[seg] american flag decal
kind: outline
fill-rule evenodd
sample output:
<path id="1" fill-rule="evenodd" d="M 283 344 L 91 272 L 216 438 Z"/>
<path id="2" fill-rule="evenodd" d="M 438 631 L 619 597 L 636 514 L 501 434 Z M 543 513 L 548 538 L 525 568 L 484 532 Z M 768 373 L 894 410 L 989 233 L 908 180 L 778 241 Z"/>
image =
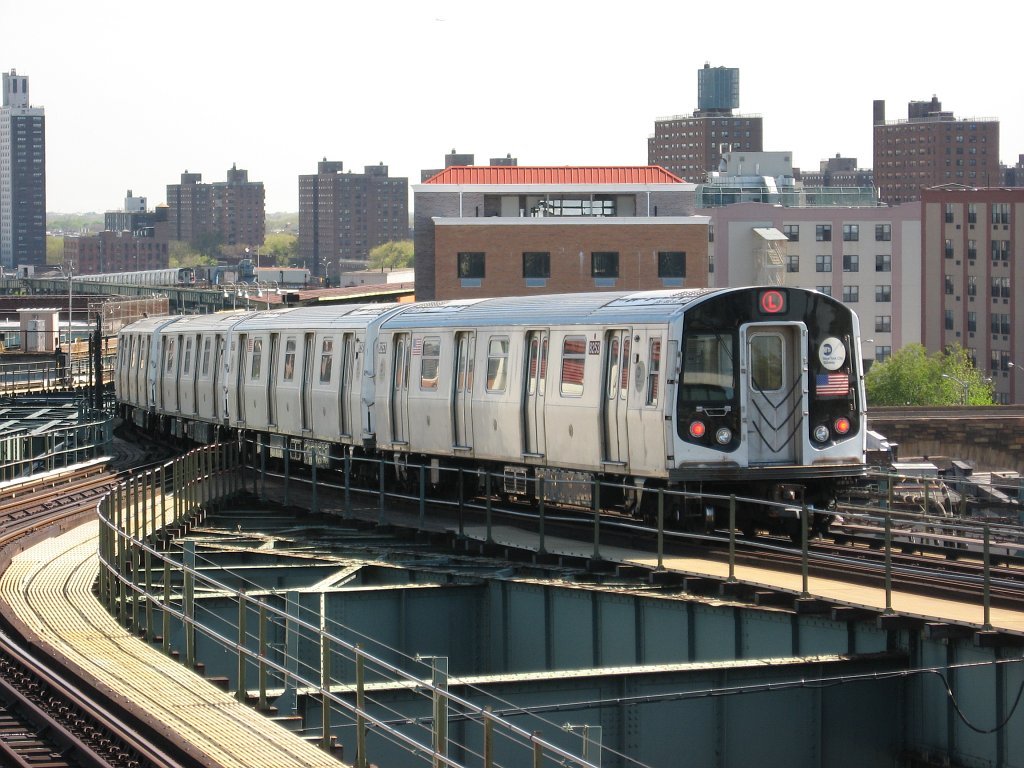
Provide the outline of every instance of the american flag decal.
<path id="1" fill-rule="evenodd" d="M 816 375 L 816 392 L 818 396 L 845 396 L 849 394 L 850 387 L 848 374 L 844 373 L 829 373 Z"/>

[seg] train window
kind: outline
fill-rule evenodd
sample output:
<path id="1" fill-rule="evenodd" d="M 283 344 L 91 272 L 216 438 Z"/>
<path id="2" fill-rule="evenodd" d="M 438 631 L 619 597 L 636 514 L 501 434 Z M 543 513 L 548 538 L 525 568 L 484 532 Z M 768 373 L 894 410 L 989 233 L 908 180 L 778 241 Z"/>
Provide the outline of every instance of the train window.
<path id="1" fill-rule="evenodd" d="M 211 348 L 212 343 L 210 338 L 206 338 L 203 345 L 201 374 L 205 377 L 209 374 L 209 368 Z"/>
<path id="2" fill-rule="evenodd" d="M 420 389 L 433 390 L 437 389 L 440 357 L 440 337 L 425 337 L 422 344 Z"/>
<path id="3" fill-rule="evenodd" d="M 320 384 L 330 383 L 332 373 L 333 353 L 333 339 L 325 338 L 322 342 L 322 346 L 320 370 Z"/>
<path id="4" fill-rule="evenodd" d="M 290 381 L 294 379 L 295 360 L 296 350 L 296 343 L 295 339 L 287 339 L 286 343 L 284 360 L 283 381 Z"/>
<path id="5" fill-rule="evenodd" d="M 582 336 L 565 337 L 563 344 L 560 392 L 562 396 L 577 397 L 582 396 L 584 389 L 584 377 L 587 346 L 586 338 Z"/>
<path id="6" fill-rule="evenodd" d="M 734 395 L 733 336 L 729 335 L 696 333 L 685 336 L 685 355 L 680 398 L 685 401 L 710 402 L 727 402 L 732 400 Z"/>
<path id="7" fill-rule="evenodd" d="M 183 375 L 189 375 L 191 368 L 191 363 L 193 343 L 191 338 L 187 338 L 185 343 L 185 347 L 183 359 Z"/>
<path id="8" fill-rule="evenodd" d="M 165 373 L 170 373 L 173 371 L 175 359 L 175 338 L 168 338 L 167 341 L 166 350 Z"/>
<path id="9" fill-rule="evenodd" d="M 488 344 L 486 392 L 504 392 L 506 387 L 508 355 L 509 351 L 509 337 L 491 337 Z"/>
<path id="10" fill-rule="evenodd" d="M 259 379 L 261 370 L 262 346 L 262 339 L 249 340 L 252 347 L 252 359 L 250 377 L 253 381 Z"/>
<path id="11" fill-rule="evenodd" d="M 660 338 L 649 339 L 648 363 L 647 368 L 647 382 L 646 405 L 651 406 L 658 406 L 658 383 L 660 371 L 661 342 Z"/>
<path id="12" fill-rule="evenodd" d="M 753 384 L 761 392 L 778 391 L 783 388 L 783 339 L 777 335 L 758 334 L 752 337 L 750 343 L 751 360 L 750 358 L 751 379 Z"/>

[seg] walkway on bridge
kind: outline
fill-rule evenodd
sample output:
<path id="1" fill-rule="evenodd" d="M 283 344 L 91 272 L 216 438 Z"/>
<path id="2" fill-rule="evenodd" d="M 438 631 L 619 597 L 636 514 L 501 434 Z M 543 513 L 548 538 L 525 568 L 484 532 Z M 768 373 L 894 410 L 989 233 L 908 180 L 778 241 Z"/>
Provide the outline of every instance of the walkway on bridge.
<path id="1" fill-rule="evenodd" d="M 133 702 L 141 717 L 155 724 L 187 748 L 197 764 L 214 768 L 281 768 L 285 766 L 339 767 L 339 760 L 251 708 L 125 630 L 106 611 L 92 592 L 98 569 L 98 523 L 90 522 L 35 546 L 14 557 L 8 570 L 0 578 L 0 598 L 33 636 L 118 697 Z"/>

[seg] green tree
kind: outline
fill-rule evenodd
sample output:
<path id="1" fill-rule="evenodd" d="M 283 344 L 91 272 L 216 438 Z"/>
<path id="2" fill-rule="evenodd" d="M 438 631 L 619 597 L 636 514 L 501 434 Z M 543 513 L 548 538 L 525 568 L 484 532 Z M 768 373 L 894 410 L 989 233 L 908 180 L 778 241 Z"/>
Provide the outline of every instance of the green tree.
<path id="1" fill-rule="evenodd" d="M 171 240 L 169 244 L 169 266 L 173 268 L 201 266 L 202 265 L 213 265 L 217 263 L 216 259 L 211 256 L 204 255 L 195 250 L 186 241 Z"/>
<path id="2" fill-rule="evenodd" d="M 276 232 L 265 235 L 264 244 L 261 248 L 261 265 L 266 266 L 273 264 L 284 266 L 294 264 L 298 257 L 297 235 L 285 232 Z"/>
<path id="3" fill-rule="evenodd" d="M 958 345 L 930 355 L 922 344 L 911 344 L 901 349 L 884 362 L 873 365 L 865 378 L 868 404 L 877 406 L 894 405 L 951 405 L 966 404 L 973 405 L 993 404 L 992 385 L 974 365 L 963 348 Z"/>
<path id="4" fill-rule="evenodd" d="M 51 265 L 63 264 L 64 259 L 64 236 L 46 235 L 46 264 Z"/>
<path id="5" fill-rule="evenodd" d="M 387 242 L 374 248 L 369 253 L 368 266 L 373 269 L 397 269 L 413 267 L 414 262 L 413 242 L 409 240 Z"/>

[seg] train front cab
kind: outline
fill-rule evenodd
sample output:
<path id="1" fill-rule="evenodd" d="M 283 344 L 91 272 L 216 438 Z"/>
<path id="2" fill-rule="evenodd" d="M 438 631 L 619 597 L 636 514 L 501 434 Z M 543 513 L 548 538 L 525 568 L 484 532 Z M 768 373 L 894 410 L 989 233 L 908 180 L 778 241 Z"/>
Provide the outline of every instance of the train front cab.
<path id="1" fill-rule="evenodd" d="M 685 313 L 682 344 L 682 368 L 677 396 L 674 467 L 669 477 L 690 488 L 697 485 L 707 492 L 764 498 L 784 502 L 786 508 L 762 510 L 768 518 L 798 519 L 802 503 L 822 510 L 832 500 L 838 482 L 864 471 L 863 403 L 856 314 L 824 294 L 780 288 L 758 288 L 722 292 L 696 304 Z M 724 507 L 719 503 L 714 511 L 720 524 Z M 816 519 L 819 529 L 828 522 L 823 514 Z"/>

